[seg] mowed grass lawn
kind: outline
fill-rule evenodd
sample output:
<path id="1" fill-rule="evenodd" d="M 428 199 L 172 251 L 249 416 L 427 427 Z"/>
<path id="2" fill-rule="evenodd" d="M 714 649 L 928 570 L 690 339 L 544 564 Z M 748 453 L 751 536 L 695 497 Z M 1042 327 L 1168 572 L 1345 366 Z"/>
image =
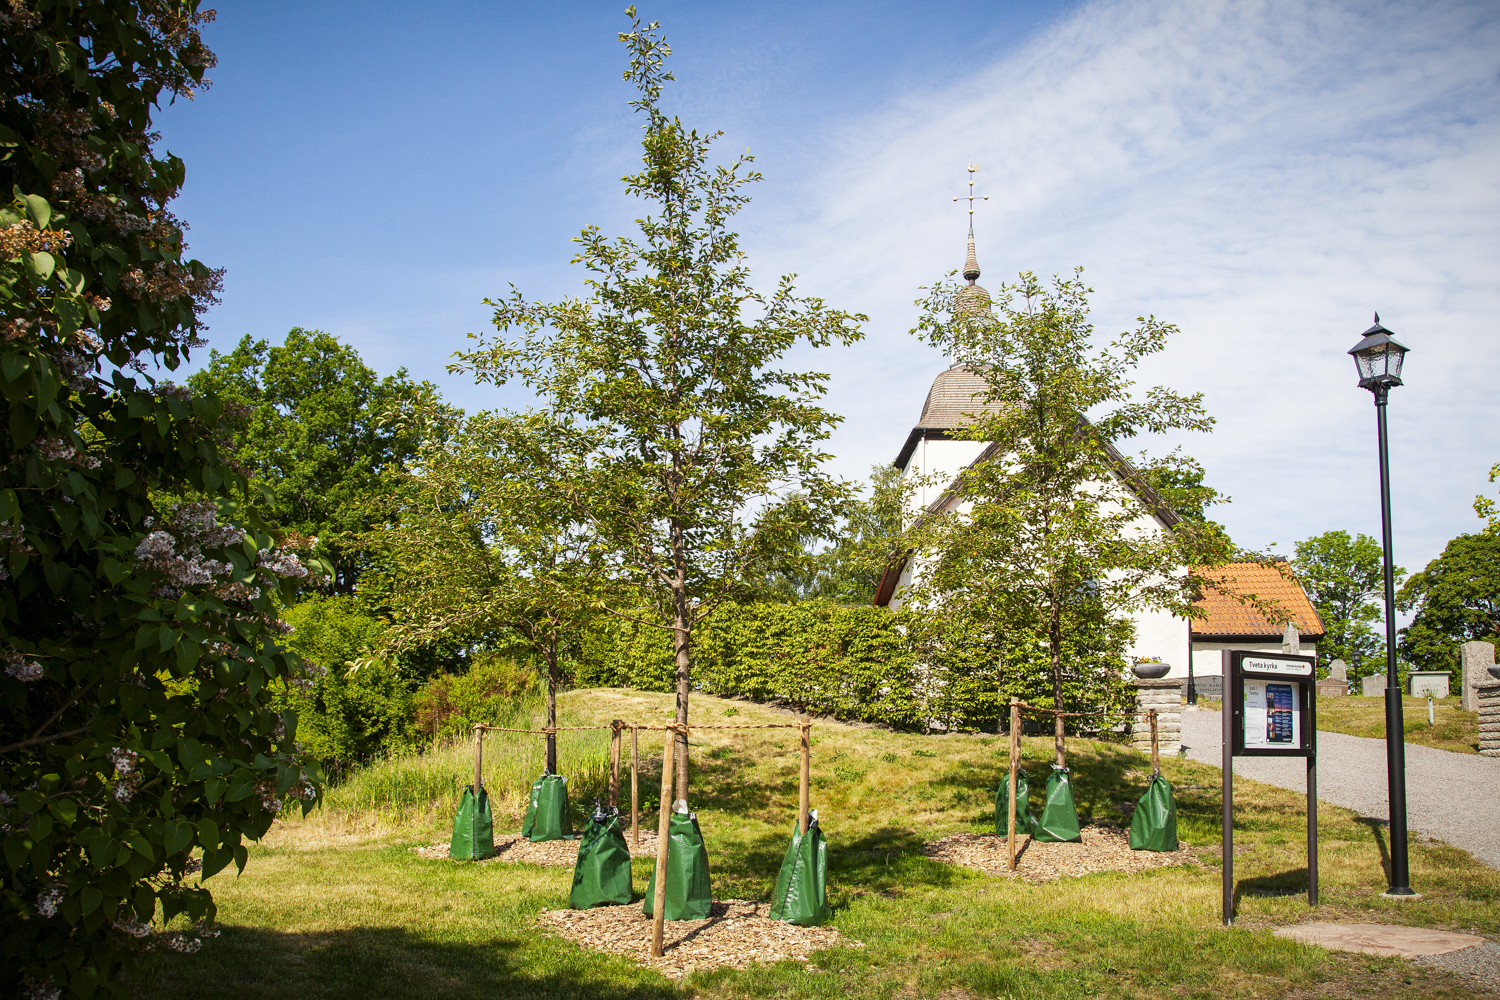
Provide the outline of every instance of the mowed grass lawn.
<path id="1" fill-rule="evenodd" d="M 1433 722 L 1429 724 L 1429 708 L 1427 698 L 1403 697 L 1403 723 L 1406 742 L 1461 753 L 1478 754 L 1478 713 L 1460 709 L 1460 698 L 1434 699 Z M 1320 730 L 1378 739 L 1385 738 L 1385 698 L 1350 697 L 1318 698 L 1317 723 Z"/>
<path id="2" fill-rule="evenodd" d="M 1160 869 L 1140 875 L 1101 874 L 1040 885 L 1013 882 L 927 860 L 920 852 L 924 840 L 992 829 L 993 790 L 1007 767 L 1007 740 L 992 736 L 921 737 L 819 721 L 813 731 L 813 799 L 828 835 L 832 925 L 865 947 L 836 947 L 801 963 L 695 973 L 680 982 L 546 933 L 531 920 L 541 910 L 566 906 L 571 871 L 505 863 L 479 865 L 420 859 L 409 848 L 448 837 L 447 803 L 437 826 L 406 813 L 394 823 L 374 808 L 277 824 L 242 875 L 213 878 L 223 932 L 194 956 L 171 955 L 139 995 L 179 998 L 365 998 L 592 997 L 601 1000 L 667 997 L 1008 997 L 1017 998 L 1474 997 L 1473 982 L 1399 960 L 1325 952 L 1272 937 L 1273 927 L 1309 919 L 1407 923 L 1500 936 L 1500 874 L 1443 845 L 1420 841 L 1411 848 L 1412 883 L 1425 897 L 1415 904 L 1383 901 L 1383 828 L 1330 805 L 1320 809 L 1322 905 L 1313 911 L 1305 903 L 1304 812 L 1300 796 L 1249 781 L 1236 781 L 1239 919 L 1232 930 L 1219 926 L 1219 771 L 1180 759 L 1163 766 L 1178 791 L 1180 829 L 1205 866 Z M 795 730 L 696 730 L 693 736 L 693 800 L 708 843 L 716 898 L 768 898 L 791 830 L 796 792 Z M 1083 820 L 1123 823 L 1122 805 L 1138 797 L 1150 772 L 1146 756 L 1102 742 L 1072 741 L 1069 761 Z M 668 695 L 596 690 L 568 693 L 563 704 L 571 722 L 658 721 L 671 714 Z M 789 716 L 765 707 L 695 695 L 696 722 L 788 722 Z M 653 732 L 641 781 L 647 809 L 655 809 L 661 749 Z M 1051 759 L 1050 740 L 1025 740 L 1023 755 L 1037 788 Z M 496 832 L 519 829 L 518 813 L 496 818 Z M 636 865 L 636 891 L 642 893 L 650 864 Z M 461 769 L 462 747 L 449 756 Z"/>

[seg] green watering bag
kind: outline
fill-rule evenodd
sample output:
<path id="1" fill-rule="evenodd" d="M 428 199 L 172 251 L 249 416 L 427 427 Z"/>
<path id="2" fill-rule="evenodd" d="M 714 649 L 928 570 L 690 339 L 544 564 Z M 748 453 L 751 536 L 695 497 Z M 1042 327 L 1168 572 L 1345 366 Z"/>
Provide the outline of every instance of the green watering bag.
<path id="1" fill-rule="evenodd" d="M 1053 774 L 1048 778 L 1045 807 L 1033 837 L 1038 841 L 1047 842 L 1081 842 L 1081 837 L 1078 819 L 1067 768 L 1053 764 Z"/>
<path id="2" fill-rule="evenodd" d="M 803 926 L 818 926 L 827 919 L 828 911 L 826 896 L 826 840 L 822 834 L 815 810 L 810 812 L 808 830 L 804 836 L 795 825 L 792 839 L 779 873 L 770 914 L 771 919 Z"/>
<path id="3" fill-rule="evenodd" d="M 450 847 L 450 858 L 466 860 L 480 860 L 490 857 L 494 854 L 491 811 L 486 791 L 482 787 L 476 808 L 471 788 L 465 788 L 456 816 Z"/>
<path id="4" fill-rule="evenodd" d="M 1028 834 L 1033 832 L 1037 822 L 1036 816 L 1029 809 L 1029 787 L 1025 772 L 1018 769 L 1016 783 L 1017 794 L 1016 827 L 1017 834 Z M 1008 804 L 1009 784 L 1008 775 L 1001 777 L 995 800 L 995 828 L 997 835 L 1004 837 L 1008 836 L 1009 830 Z"/>
<path id="5" fill-rule="evenodd" d="M 1133 850 L 1146 850 L 1160 852 L 1176 851 L 1179 847 L 1176 826 L 1176 806 L 1172 787 L 1169 781 L 1159 773 L 1154 773 L 1143 796 L 1139 799 L 1131 822 L 1130 845 Z"/>
<path id="6" fill-rule="evenodd" d="M 602 905 L 628 905 L 632 897 L 630 854 L 620 823 L 618 810 L 612 807 L 605 809 L 597 807 L 581 840 L 568 906 L 575 909 L 586 909 Z"/>
<path id="7" fill-rule="evenodd" d="M 675 811 L 670 815 L 664 917 L 668 920 L 692 920 L 707 919 L 710 915 L 712 896 L 707 853 L 695 814 Z M 653 915 L 655 891 L 655 870 L 647 885 L 643 912 L 648 916 Z"/>
<path id="8" fill-rule="evenodd" d="M 533 784 L 521 834 L 534 843 L 562 839 L 573 834 L 568 807 L 566 778 L 558 775 L 543 774 Z"/>

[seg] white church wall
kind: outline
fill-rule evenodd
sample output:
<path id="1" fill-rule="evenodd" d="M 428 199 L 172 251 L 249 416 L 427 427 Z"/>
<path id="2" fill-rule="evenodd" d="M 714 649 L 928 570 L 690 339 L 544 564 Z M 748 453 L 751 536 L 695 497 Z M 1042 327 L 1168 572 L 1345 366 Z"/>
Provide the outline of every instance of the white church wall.
<path id="1" fill-rule="evenodd" d="M 1149 610 L 1136 613 L 1134 620 L 1136 632 L 1134 640 L 1127 649 L 1128 655 L 1134 657 L 1156 656 L 1172 665 L 1168 677 L 1186 677 L 1191 647 L 1189 622 L 1164 611 Z"/>
<path id="2" fill-rule="evenodd" d="M 920 511 L 939 498 L 965 468 L 975 461 L 987 446 L 984 442 L 963 440 L 948 440 L 936 438 L 925 438 L 919 441 L 907 466 L 903 471 L 903 478 L 921 477 L 923 481 L 918 487 L 913 497 L 914 506 Z"/>

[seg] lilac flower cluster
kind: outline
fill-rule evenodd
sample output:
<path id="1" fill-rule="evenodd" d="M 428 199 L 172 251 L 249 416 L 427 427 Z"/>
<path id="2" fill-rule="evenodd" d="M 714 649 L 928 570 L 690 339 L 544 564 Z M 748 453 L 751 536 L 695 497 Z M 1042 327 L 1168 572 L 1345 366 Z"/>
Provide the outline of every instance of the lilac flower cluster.
<path id="1" fill-rule="evenodd" d="M 81 452 L 74 446 L 58 438 L 46 438 L 39 444 L 38 451 L 41 456 L 48 461 L 71 461 L 84 468 L 93 469 L 100 465 L 99 459 L 85 452 Z"/>
<path id="2" fill-rule="evenodd" d="M 29 660 L 21 654 L 12 651 L 0 654 L 0 658 L 5 664 L 5 673 L 19 681 L 26 682 L 31 682 L 41 679 L 44 673 L 43 667 L 35 660 Z"/>
<path id="3" fill-rule="evenodd" d="M 48 983 L 27 978 L 22 981 L 28 991 L 24 994 L 25 1000 L 59 1000 L 61 992 L 59 987 Z"/>
<path id="4" fill-rule="evenodd" d="M 301 579 L 307 577 L 308 571 L 295 554 L 291 553 L 261 549 L 258 555 L 258 567 L 280 577 L 287 577 Z"/>
<path id="5" fill-rule="evenodd" d="M 36 898 L 36 909 L 39 915 L 45 919 L 55 916 L 62 901 L 65 897 L 65 892 L 63 887 L 60 883 L 52 882 Z"/>
<path id="6" fill-rule="evenodd" d="M 130 801 L 136 790 L 136 785 L 140 777 L 136 770 L 136 766 L 139 760 L 139 755 L 131 750 L 115 747 L 108 755 L 116 770 L 117 778 L 112 789 L 112 794 L 117 801 L 123 803 Z"/>

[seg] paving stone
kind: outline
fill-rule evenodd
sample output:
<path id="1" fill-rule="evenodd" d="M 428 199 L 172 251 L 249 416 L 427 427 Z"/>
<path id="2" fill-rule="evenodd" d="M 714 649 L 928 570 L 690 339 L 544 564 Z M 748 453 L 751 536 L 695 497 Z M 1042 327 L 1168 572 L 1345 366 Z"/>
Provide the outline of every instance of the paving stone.
<path id="1" fill-rule="evenodd" d="M 1280 928 L 1274 932 L 1277 936 L 1331 949 L 1412 959 L 1424 956 L 1442 955 L 1486 944 L 1486 939 L 1476 936 L 1415 927 L 1377 924 L 1339 924 L 1315 922 Z"/>

